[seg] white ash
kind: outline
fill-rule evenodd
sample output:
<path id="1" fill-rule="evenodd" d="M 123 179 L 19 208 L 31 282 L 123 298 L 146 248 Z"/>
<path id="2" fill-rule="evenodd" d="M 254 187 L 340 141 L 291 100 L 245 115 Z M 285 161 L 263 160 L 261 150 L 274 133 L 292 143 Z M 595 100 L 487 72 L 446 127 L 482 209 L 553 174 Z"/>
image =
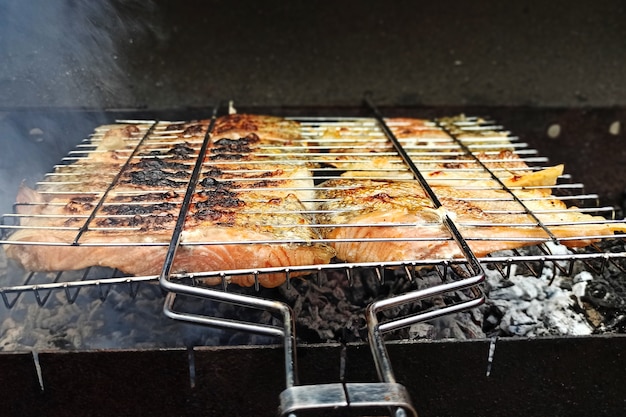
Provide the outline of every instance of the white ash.
<path id="1" fill-rule="evenodd" d="M 486 315 L 485 320 L 497 325 L 495 333 L 504 336 L 519 336 L 532 337 L 552 335 L 587 335 L 592 333 L 593 329 L 587 321 L 583 313 L 577 308 L 577 300 L 584 289 L 572 284 L 572 278 L 563 277 L 554 273 L 560 271 L 547 262 L 539 277 L 515 274 L 518 269 L 516 265 L 512 265 L 513 270 L 509 279 L 504 279 L 497 270 L 486 268 L 486 290 L 489 297 L 485 308 L 498 311 L 502 313 L 501 317 Z M 553 244 L 548 246 L 552 253 L 564 255 L 570 253 L 568 249 L 562 246 Z"/>
<path id="2" fill-rule="evenodd" d="M 585 296 L 587 287 L 587 283 L 594 280 L 593 275 L 587 271 L 582 271 L 573 277 L 572 293 L 573 293 L 579 306 L 583 309 L 582 300 Z"/>
<path id="3" fill-rule="evenodd" d="M 587 335 L 593 333 L 594 329 L 588 322 L 582 310 L 581 300 L 585 294 L 585 284 L 594 278 L 589 272 L 583 271 L 570 278 L 559 275 L 560 270 L 547 262 L 537 278 L 525 268 L 513 264 L 510 275 L 505 279 L 497 269 L 490 267 L 485 268 L 486 279 L 484 288 L 487 299 L 485 305 L 480 308 L 413 325 L 409 328 L 409 338 L 414 339 L 456 339 L 490 337 L 531 337 L 569 335 Z M 567 255 L 572 252 L 562 245 L 546 244 L 551 253 L 557 255 Z M 515 257 L 511 251 L 504 251 L 498 254 L 503 257 Z M 536 247 L 519 250 L 523 254 L 532 254 Z"/>
<path id="4" fill-rule="evenodd" d="M 113 287 L 102 302 L 98 290 L 92 287 L 82 289 L 74 303 L 69 303 L 63 291 L 54 291 L 43 307 L 37 304 L 32 293 L 24 293 L 11 310 L 0 304 L 0 351 L 97 349 L 120 348 L 144 349 L 234 344 L 265 344 L 278 342 L 272 338 L 228 331 L 175 321 L 165 317 L 162 311 L 164 297 L 156 283 L 141 284 L 137 297 L 132 298 L 125 287 Z M 500 336 L 584 335 L 593 332 L 576 302 L 584 296 L 586 283 L 593 277 L 584 270 L 571 279 L 555 275 L 558 270 L 546 263 L 541 278 L 534 277 L 514 265 L 509 279 L 504 279 L 497 270 L 487 267 L 485 289 L 488 299 L 483 307 L 414 325 L 390 337 L 412 339 L 470 339 Z M 342 274 L 329 273 L 319 279 L 297 279 L 290 285 L 269 293 L 269 297 L 281 297 L 294 307 L 299 327 L 296 333 L 304 342 L 334 341 L 351 342 L 366 339 L 365 307 L 373 300 L 439 284 L 440 280 L 436 273 L 427 274 L 411 282 L 397 273 L 391 273 L 381 284 L 374 273 L 355 274 L 350 281 Z M 238 308 L 192 300 L 185 301 L 193 310 L 221 316 L 240 315 Z M 427 304 L 395 308 L 383 314 L 383 318 L 427 308 Z M 263 311 L 250 319 L 278 325 L 277 319 Z M 566 248 L 552 245 L 552 254 L 568 253 Z M 455 297 L 462 299 L 464 293 L 456 293 Z"/>

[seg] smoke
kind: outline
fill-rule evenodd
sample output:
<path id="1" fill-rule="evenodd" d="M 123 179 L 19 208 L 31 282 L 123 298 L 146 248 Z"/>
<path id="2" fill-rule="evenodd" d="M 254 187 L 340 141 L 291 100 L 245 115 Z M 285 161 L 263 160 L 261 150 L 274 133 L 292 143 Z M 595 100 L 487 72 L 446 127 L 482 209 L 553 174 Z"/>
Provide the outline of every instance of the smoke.
<path id="1" fill-rule="evenodd" d="M 0 212 L 10 212 L 19 184 L 24 181 L 31 185 L 42 177 L 101 122 L 106 120 L 104 112 L 98 115 L 98 111 L 118 107 L 138 108 L 140 99 L 135 94 L 130 68 L 137 65 L 136 52 L 167 40 L 167 32 L 162 27 L 159 7 L 151 0 L 106 1 L 38 0 L 27 1 L 7 0 L 0 3 L 0 141 L 2 148 L 0 155 Z M 57 110 L 91 109 L 91 114 L 68 115 Z"/>
<path id="2" fill-rule="evenodd" d="M 22 294 L 23 299 L 0 322 L 0 351 L 28 351 L 114 349 L 147 349 L 204 346 L 267 344 L 280 342 L 270 337 L 239 333 L 177 321 L 167 318 L 162 312 L 164 299 L 156 283 L 141 285 L 135 298 L 131 297 L 126 289 L 119 286 L 106 289 L 106 300 L 101 300 L 99 290 L 94 288 L 86 288 L 81 291 L 74 303 L 69 303 L 64 292 L 58 291 L 51 293 L 44 306 L 37 305 L 32 294 Z M 215 305 L 202 306 L 200 302 L 188 299 L 185 304 L 192 309 L 211 316 L 220 316 L 223 312 Z M 42 297 L 49 296 L 42 292 Z"/>
<path id="3" fill-rule="evenodd" d="M 39 100 L 55 107 L 76 107 L 105 108 L 118 103 L 134 104 L 133 83 L 129 76 L 128 66 L 134 64 L 134 51 L 165 39 L 158 16 L 156 4 L 150 1 L 55 1 L 37 0 L 26 2 L 18 0 L 9 0 L 0 4 L 0 53 L 3 57 L 0 69 L 0 82 L 5 95 L 0 101 L 4 107 L 18 107 L 31 106 Z"/>
<path id="4" fill-rule="evenodd" d="M 152 0 L 107 1 L 35 0 L 30 1 L 6 0 L 0 3 L 0 213 L 11 213 L 20 182 L 33 187 L 72 149 L 91 133 L 96 126 L 111 121 L 105 110 L 115 106 L 137 107 L 133 83 L 129 76 L 131 66 L 137 65 L 134 52 L 167 39 L 160 27 L 157 7 Z M 89 329 L 105 330 L 97 344 L 106 344 L 112 333 L 119 331 L 129 334 L 128 343 L 142 341 L 154 326 L 172 325 L 161 314 L 162 301 L 160 293 L 147 297 L 150 303 L 137 303 L 114 292 L 104 303 L 85 289 L 73 305 L 54 295 L 43 308 L 33 301 L 32 294 L 25 294 L 10 311 L 0 302 L 0 337 L 3 341 L 1 349 L 17 349 L 31 346 L 92 347 L 87 336 Z M 25 274 L 7 263 L 0 248 L 0 277 L 3 286 L 24 284 Z M 177 343 L 193 343 L 197 335 L 194 330 L 178 325 Z M 119 322 L 119 317 L 133 317 L 135 322 Z M 136 336 L 137 327 L 146 331 Z M 146 287 L 149 295 L 154 288 Z"/>

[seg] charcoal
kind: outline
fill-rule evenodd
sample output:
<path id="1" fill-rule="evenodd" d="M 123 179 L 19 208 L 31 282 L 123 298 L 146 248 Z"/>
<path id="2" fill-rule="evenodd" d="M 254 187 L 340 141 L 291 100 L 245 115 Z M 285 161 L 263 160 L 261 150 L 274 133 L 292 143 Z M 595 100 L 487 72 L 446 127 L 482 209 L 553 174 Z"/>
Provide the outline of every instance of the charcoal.
<path id="1" fill-rule="evenodd" d="M 439 276 L 434 272 L 427 273 L 425 277 L 411 281 L 402 273 L 386 271 L 381 281 L 375 271 L 366 268 L 351 271 L 350 278 L 340 271 L 332 271 L 322 275 L 318 280 L 302 280 L 292 281 L 292 285 L 281 290 L 281 294 L 293 307 L 296 315 L 297 333 L 317 336 L 313 341 L 325 341 L 345 342 L 366 341 L 368 332 L 365 317 L 365 309 L 372 302 L 441 283 Z M 440 325 L 430 333 L 433 338 L 457 337 L 468 338 L 485 336 L 471 313 L 462 313 L 459 317 L 450 320 Z M 434 306 L 433 301 L 427 301 L 404 305 L 382 311 L 380 320 L 384 321 L 417 313 Z M 405 339 L 419 336 L 413 329 L 402 329 L 386 335 L 386 339 L 391 340 Z M 442 303 L 451 302 L 448 297 Z"/>
<path id="2" fill-rule="evenodd" d="M 491 337 L 537 337 L 626 331 L 625 291 L 626 283 L 620 262 L 607 264 L 601 274 L 584 270 L 585 265 L 576 265 L 572 277 L 565 276 L 559 269 L 546 264 L 537 278 L 524 266 L 513 266 L 509 279 L 504 278 L 496 268 L 485 267 L 486 281 L 483 286 L 488 299 L 482 307 L 417 324 L 385 335 L 387 340 L 453 339 L 471 339 Z M 134 348 L 186 347 L 202 345 L 251 344 L 279 343 L 275 338 L 212 328 L 169 320 L 162 314 L 163 294 L 157 283 L 141 284 L 132 298 L 126 285 L 107 287 L 103 298 L 102 288 L 88 287 L 81 289 L 73 303 L 63 291 L 54 291 L 43 306 L 38 306 L 32 294 L 23 294 L 15 306 L 0 316 L 0 350 Z M 341 270 L 329 270 L 314 276 L 294 278 L 287 284 L 275 289 L 228 287 L 230 291 L 286 302 L 294 310 L 298 343 L 335 342 L 346 343 L 366 341 L 368 336 L 365 309 L 373 301 L 440 284 L 442 279 L 434 269 L 421 269 L 413 280 L 408 279 L 403 270 L 354 269 L 348 274 Z M 188 297 L 179 297 L 177 305 L 192 313 L 281 326 L 281 318 L 268 312 Z M 399 316 L 414 314 L 439 305 L 468 299 L 468 294 L 462 291 L 388 310 L 379 316 L 381 321 Z M 83 271 L 67 272 L 66 280 L 79 280 Z M 13 267 L 0 255 L 0 266 L 5 270 Z M 105 270 L 93 270 L 91 277 L 108 276 Z M 34 277 L 48 283 L 54 279 L 54 274 L 45 274 L 45 279 Z M 551 247 L 555 254 L 563 248 Z"/>

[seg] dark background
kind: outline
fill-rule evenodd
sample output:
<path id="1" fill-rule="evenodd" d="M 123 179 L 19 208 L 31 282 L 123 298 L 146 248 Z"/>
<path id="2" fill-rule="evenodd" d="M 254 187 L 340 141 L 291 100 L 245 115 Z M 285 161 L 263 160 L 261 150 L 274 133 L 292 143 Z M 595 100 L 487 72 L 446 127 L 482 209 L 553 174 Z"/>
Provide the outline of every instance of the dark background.
<path id="1" fill-rule="evenodd" d="M 121 118 L 205 118 L 216 103 L 233 99 L 238 109 L 287 115 L 294 109 L 326 109 L 359 108 L 364 92 L 372 92 L 376 104 L 387 109 L 403 109 L 408 117 L 434 117 L 462 113 L 492 117 L 550 159 L 550 163 L 564 163 L 574 181 L 586 184 L 588 192 L 599 193 L 601 205 L 624 206 L 626 167 L 626 2 L 618 0 L 586 1 L 403 1 L 305 1 L 113 0 L 109 1 L 43 0 L 0 0 L 0 138 L 4 145 L 0 154 L 0 209 L 8 212 L 20 182 L 34 183 L 99 124 Z M 562 128 L 559 137 L 548 137 L 547 132 L 553 124 Z"/>
<path id="2" fill-rule="evenodd" d="M 626 3 L 619 0 L 589 1 L 397 1 L 222 1 L 82 1 L 6 0 L 0 1 L 0 107 L 77 107 L 119 109 L 151 109 L 204 107 L 226 98 L 248 106 L 358 105 L 364 91 L 373 91 L 380 105 L 431 106 L 462 105 L 557 107 L 612 107 L 626 104 Z"/>
<path id="3" fill-rule="evenodd" d="M 556 163 L 566 161 L 566 170 L 611 204 L 620 204 L 626 183 L 626 133 L 608 134 L 609 124 L 626 121 L 626 3 L 620 0 L 590 1 L 373 1 L 247 1 L 153 0 L 140 1 L 0 0 L 0 209 L 8 212 L 20 180 L 32 185 L 98 124 L 140 110 L 150 114 L 169 115 L 169 108 L 194 118 L 219 100 L 232 99 L 243 107 L 270 108 L 279 113 L 297 107 L 360 107 L 363 92 L 372 90 L 377 104 L 430 115 L 462 111 L 492 114 Z M 94 416 L 123 414 L 200 415 L 230 414 L 275 415 L 278 393 L 285 387 L 278 373 L 281 350 L 249 349 L 219 356 L 210 351 L 197 353 L 198 388 L 188 388 L 187 351 L 60 353 L 41 354 L 45 391 L 40 390 L 30 353 L 1 355 L 0 391 L 9 404 L 4 410 L 15 415 L 66 415 L 71 412 Z M 624 411 L 624 337 L 598 338 L 499 341 L 492 376 L 484 376 L 489 342 L 395 345 L 390 351 L 400 382 L 407 385 L 421 415 L 526 415 L 615 416 Z M 338 353 L 304 347 L 299 356 L 304 383 L 335 382 L 339 371 L 317 369 L 339 364 Z M 373 376 L 370 352 L 363 346 L 348 350 L 347 375 L 351 380 L 370 380 Z M 560 137 L 548 138 L 545 130 L 556 123 L 563 128 Z M 247 379 L 251 374 L 267 376 L 262 384 L 254 384 Z"/>

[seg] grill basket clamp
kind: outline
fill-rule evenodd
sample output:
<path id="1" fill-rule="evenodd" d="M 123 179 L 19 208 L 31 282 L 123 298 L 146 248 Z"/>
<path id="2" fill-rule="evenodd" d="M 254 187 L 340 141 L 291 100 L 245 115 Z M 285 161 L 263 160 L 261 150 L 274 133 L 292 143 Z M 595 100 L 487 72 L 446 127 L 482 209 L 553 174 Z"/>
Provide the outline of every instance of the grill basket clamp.
<path id="1" fill-rule="evenodd" d="M 460 248 L 466 259 L 469 276 L 455 281 L 389 298 L 369 305 L 366 315 L 370 345 L 381 383 L 345 383 L 296 386 L 297 377 L 295 343 L 295 323 L 291 308 L 282 303 L 195 286 L 172 281 L 169 275 L 179 242 L 189 200 L 194 191 L 215 118 L 215 112 L 201 149 L 185 196 L 160 278 L 161 286 L 170 292 L 165 299 L 164 312 L 170 318 L 206 325 L 264 334 L 284 338 L 286 389 L 281 395 L 280 415 L 292 415 L 299 411 L 310 409 L 323 409 L 347 407 L 356 409 L 379 408 L 392 408 L 396 410 L 393 414 L 399 416 L 409 414 L 417 416 L 405 388 L 396 382 L 389 357 L 384 344 L 383 333 L 423 321 L 475 307 L 484 302 L 484 295 L 478 285 L 484 280 L 484 273 L 478 261 L 448 215 L 442 213 L 442 221 Z M 277 312 L 282 316 L 283 328 L 192 314 L 173 310 L 176 294 L 180 294 Z M 377 314 L 386 309 L 469 288 L 473 295 L 467 300 L 379 324 Z M 375 107 L 369 103 L 383 131 L 410 168 L 438 209 L 443 206 L 388 127 Z M 445 261 L 443 281 L 450 269 Z M 346 271 L 350 271 L 353 265 L 348 265 Z M 255 278 L 260 272 L 254 271 Z"/>

